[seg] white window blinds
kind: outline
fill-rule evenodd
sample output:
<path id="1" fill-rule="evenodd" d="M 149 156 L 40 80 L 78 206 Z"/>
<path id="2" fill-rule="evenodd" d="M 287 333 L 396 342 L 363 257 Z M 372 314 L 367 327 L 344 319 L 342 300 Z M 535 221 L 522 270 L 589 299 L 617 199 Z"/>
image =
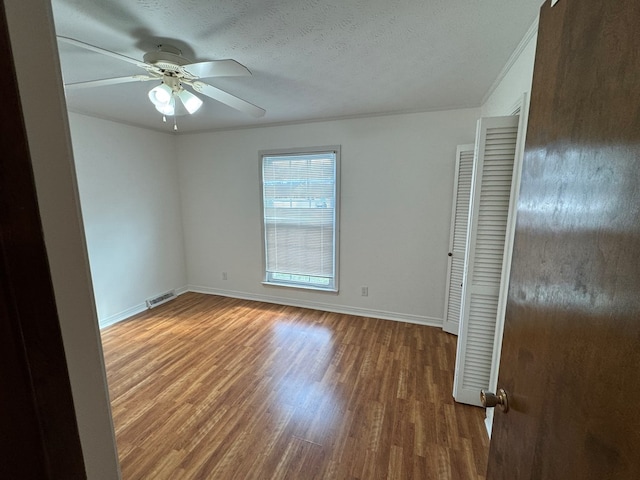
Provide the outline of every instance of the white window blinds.
<path id="1" fill-rule="evenodd" d="M 262 154 L 262 183 L 265 283 L 336 291 L 337 287 L 337 233 L 339 152 L 336 148 L 327 151 Z"/>

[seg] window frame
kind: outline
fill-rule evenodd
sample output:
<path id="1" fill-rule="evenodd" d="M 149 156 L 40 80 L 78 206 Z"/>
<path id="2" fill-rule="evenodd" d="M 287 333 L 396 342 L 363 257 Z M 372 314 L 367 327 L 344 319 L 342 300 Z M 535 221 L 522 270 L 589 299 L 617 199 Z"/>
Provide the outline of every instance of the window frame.
<path id="1" fill-rule="evenodd" d="M 320 292 L 337 294 L 339 290 L 339 254 L 340 208 L 341 186 L 340 180 L 341 172 L 341 145 L 330 145 L 329 146 L 289 148 L 262 150 L 258 151 L 260 205 L 261 239 L 262 273 L 262 285 L 269 286 L 293 288 Z M 267 246 L 265 216 L 264 193 L 263 167 L 264 157 L 317 155 L 330 152 L 335 154 L 335 195 L 333 237 L 334 247 L 333 268 L 334 274 L 333 285 L 327 288 L 319 286 L 293 282 L 268 280 L 267 267 Z"/>

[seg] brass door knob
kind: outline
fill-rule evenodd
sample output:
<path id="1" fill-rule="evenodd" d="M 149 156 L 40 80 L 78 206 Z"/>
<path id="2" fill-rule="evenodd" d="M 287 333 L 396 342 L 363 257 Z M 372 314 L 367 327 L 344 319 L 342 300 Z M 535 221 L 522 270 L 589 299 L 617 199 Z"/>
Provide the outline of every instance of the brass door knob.
<path id="1" fill-rule="evenodd" d="M 504 389 L 499 389 L 497 394 L 483 390 L 481 390 L 480 397 L 481 402 L 483 407 L 487 408 L 499 406 L 502 411 L 506 413 L 509 409 L 508 394 Z"/>

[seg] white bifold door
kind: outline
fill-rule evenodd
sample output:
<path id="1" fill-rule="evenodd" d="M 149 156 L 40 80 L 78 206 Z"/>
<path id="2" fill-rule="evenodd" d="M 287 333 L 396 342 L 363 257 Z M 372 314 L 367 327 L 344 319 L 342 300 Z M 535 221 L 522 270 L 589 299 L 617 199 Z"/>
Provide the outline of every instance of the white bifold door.
<path id="1" fill-rule="evenodd" d="M 469 217 L 469 211 L 474 154 L 474 144 L 457 146 L 452 216 L 450 236 L 448 275 L 445 299 L 446 298 L 443 327 L 444 331 L 457 335 L 459 331 L 465 256 Z"/>
<path id="2" fill-rule="evenodd" d="M 478 123 L 472 174 L 468 226 L 466 241 L 460 311 L 460 322 L 453 395 L 456 401 L 480 406 L 479 391 L 489 387 L 501 290 L 505 288 L 504 282 L 508 282 L 508 273 L 505 266 L 505 248 L 511 248 L 510 244 L 504 245 L 510 216 L 512 197 L 512 187 L 514 183 L 514 165 L 518 142 L 519 116 L 481 118 Z"/>

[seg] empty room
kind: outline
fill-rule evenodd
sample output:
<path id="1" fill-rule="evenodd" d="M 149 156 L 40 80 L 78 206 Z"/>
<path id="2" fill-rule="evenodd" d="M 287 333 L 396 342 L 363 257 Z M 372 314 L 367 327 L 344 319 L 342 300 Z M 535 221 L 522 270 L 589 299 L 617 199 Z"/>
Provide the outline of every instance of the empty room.
<path id="1" fill-rule="evenodd" d="M 2 404 L 7 412 L 4 479 L 362 479 L 637 478 L 638 415 L 626 412 L 640 393 L 633 366 L 638 360 L 638 204 L 639 200 L 637 52 L 640 9 L 630 0 L 612 6 L 592 0 L 442 1 L 242 1 L 9 0 L 3 4 L 3 58 L 13 71 L 9 78 L 2 183 L 3 337 L 12 341 L 2 356 L 9 387 Z M 609 394 L 621 384 L 628 400 Z"/>

